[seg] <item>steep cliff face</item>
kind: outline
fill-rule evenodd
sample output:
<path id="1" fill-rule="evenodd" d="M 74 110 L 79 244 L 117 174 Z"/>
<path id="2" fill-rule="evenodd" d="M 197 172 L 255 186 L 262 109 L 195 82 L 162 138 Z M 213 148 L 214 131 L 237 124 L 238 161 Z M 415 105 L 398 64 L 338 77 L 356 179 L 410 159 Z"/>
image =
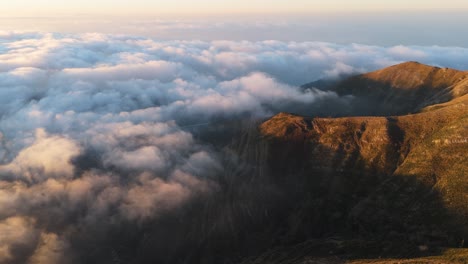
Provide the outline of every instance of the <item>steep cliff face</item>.
<path id="1" fill-rule="evenodd" d="M 364 169 L 369 170 L 377 170 L 387 174 L 393 172 L 399 159 L 398 155 L 393 155 L 398 151 L 403 139 L 395 120 L 390 118 L 378 117 L 334 118 L 308 118 L 282 113 L 263 123 L 260 127 L 262 135 L 268 136 L 281 141 L 302 141 L 311 148 L 311 156 L 309 161 L 316 166 L 335 172 Z"/>
<path id="2" fill-rule="evenodd" d="M 278 114 L 260 126 L 261 134 L 276 145 L 277 150 L 290 148 L 293 142 L 306 147 L 306 163 L 308 167 L 329 175 L 354 172 L 363 176 L 380 175 L 390 176 L 395 175 L 416 177 L 419 181 L 432 186 L 446 195 L 448 206 L 459 211 L 468 212 L 468 201 L 466 197 L 468 190 L 468 94 L 443 105 L 437 105 L 422 113 L 410 115 L 389 117 L 312 118 L 302 117 L 284 113 Z M 293 156 L 298 159 L 303 159 L 292 153 L 285 156 Z M 276 152 L 272 152 L 272 159 L 276 157 Z"/>

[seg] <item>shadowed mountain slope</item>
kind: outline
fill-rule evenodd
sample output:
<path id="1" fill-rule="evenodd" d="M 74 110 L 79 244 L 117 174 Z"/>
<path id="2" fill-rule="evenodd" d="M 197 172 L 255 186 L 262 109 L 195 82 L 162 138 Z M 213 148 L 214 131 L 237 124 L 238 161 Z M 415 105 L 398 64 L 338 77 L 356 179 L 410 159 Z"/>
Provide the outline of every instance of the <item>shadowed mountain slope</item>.
<path id="1" fill-rule="evenodd" d="M 304 142 L 311 146 L 311 154 L 309 162 L 315 166 L 320 166 L 326 174 L 328 170 L 332 174 L 343 171 L 355 171 L 361 173 L 391 175 L 408 175 L 416 177 L 421 182 L 433 186 L 451 198 L 447 198 L 447 205 L 455 211 L 464 212 L 464 217 L 468 220 L 468 201 L 466 197 L 468 189 L 468 94 L 448 103 L 429 107 L 425 112 L 411 115 L 388 117 L 311 118 L 303 117 L 282 113 L 275 116 L 260 126 L 261 133 L 269 138 L 283 141 Z"/>

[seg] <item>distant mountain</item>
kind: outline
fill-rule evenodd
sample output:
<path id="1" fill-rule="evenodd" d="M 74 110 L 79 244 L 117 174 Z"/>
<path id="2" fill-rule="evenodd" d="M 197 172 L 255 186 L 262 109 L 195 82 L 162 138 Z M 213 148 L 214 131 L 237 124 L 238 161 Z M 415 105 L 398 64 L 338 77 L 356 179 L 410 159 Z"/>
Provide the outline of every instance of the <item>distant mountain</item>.
<path id="1" fill-rule="evenodd" d="M 374 117 L 368 116 L 333 118 L 304 117 L 281 112 L 260 125 L 259 130 L 268 153 L 266 159 L 273 176 L 286 182 L 294 181 L 299 192 L 305 194 L 305 200 L 298 201 L 297 210 L 293 214 L 301 215 L 307 220 L 300 220 L 296 225 L 311 231 L 315 237 L 340 237 L 326 249 L 344 256 L 358 255 L 361 249 L 372 256 L 374 249 L 376 256 L 401 256 L 420 251 L 434 252 L 442 247 L 464 246 L 468 233 L 468 73 L 452 69 L 432 67 L 414 62 L 407 62 L 370 73 L 354 76 L 335 84 L 331 89 L 342 95 L 351 94 L 362 102 L 374 101 L 380 116 Z M 260 258 L 244 263 L 262 263 L 261 258 L 272 259 L 275 254 L 290 257 L 296 263 L 308 263 L 304 257 L 318 247 L 318 242 L 297 248 L 273 250 Z M 281 262 L 267 262 L 272 263 L 289 263 L 287 257 Z M 304 262 L 297 261 L 299 255 Z M 409 112 L 413 114 L 396 115 Z"/>
<path id="2" fill-rule="evenodd" d="M 320 80 L 303 86 L 303 88 L 308 88 L 315 87 L 335 91 L 340 95 L 352 95 L 358 98 L 353 105 L 353 112 L 362 115 L 398 115 L 410 113 L 415 113 L 427 106 L 435 104 L 442 103 L 461 96 L 467 93 L 468 89 L 468 72 L 445 68 L 434 67 L 414 62 L 406 62 L 400 64 L 372 72 L 358 75 L 343 79 L 341 81 L 325 80 Z"/>
<path id="3" fill-rule="evenodd" d="M 313 88 L 318 89 L 324 91 L 332 89 L 335 86 L 342 80 L 346 79 L 347 78 L 351 76 L 339 76 L 335 78 L 323 79 L 321 79 L 302 85 L 301 86 L 302 89 L 308 89 Z"/>

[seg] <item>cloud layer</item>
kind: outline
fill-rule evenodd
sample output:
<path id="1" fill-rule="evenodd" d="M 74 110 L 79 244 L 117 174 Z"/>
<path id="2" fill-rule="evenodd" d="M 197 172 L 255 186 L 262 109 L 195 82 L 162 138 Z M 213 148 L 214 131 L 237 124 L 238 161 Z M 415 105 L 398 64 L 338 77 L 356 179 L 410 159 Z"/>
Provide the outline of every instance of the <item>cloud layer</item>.
<path id="1" fill-rule="evenodd" d="M 0 262 L 35 263 L 60 263 L 73 262 L 73 235 L 83 232 L 94 238 L 109 236 L 107 226 L 123 224 L 136 226 L 182 206 L 194 198 L 217 190 L 216 175 L 223 172 L 218 151 L 197 139 L 191 131 L 192 126 L 211 124 L 217 120 L 245 116 L 262 118 L 280 111 L 300 110 L 305 114 L 314 114 L 314 105 L 330 101 L 338 107 L 345 107 L 350 98 L 339 98 L 335 93 L 316 90 L 302 90 L 297 86 L 321 78 L 332 78 L 345 74 L 368 71 L 409 60 L 415 60 L 432 65 L 468 69 L 468 49 L 458 48 L 402 46 L 386 47 L 308 42 L 304 43 L 271 41 L 257 42 L 201 41 L 158 41 L 144 38 L 95 34 L 71 35 L 32 33 L 0 32 L 0 233 L 4 235 L 0 239 Z"/>

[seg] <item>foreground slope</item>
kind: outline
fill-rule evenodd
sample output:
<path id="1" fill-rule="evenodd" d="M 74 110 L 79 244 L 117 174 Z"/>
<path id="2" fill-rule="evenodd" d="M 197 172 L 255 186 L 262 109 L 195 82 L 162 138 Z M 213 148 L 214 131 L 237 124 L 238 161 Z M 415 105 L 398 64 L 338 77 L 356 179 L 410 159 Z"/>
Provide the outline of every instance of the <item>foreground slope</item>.
<path id="1" fill-rule="evenodd" d="M 463 212 L 463 217 L 468 220 L 468 94 L 443 106 L 432 106 L 433 110 L 411 115 L 388 117 L 311 118 L 297 116 L 284 113 L 279 114 L 262 124 L 260 128 L 262 135 L 278 142 L 300 142 L 309 148 L 307 165 L 329 175 L 354 172 L 363 175 L 372 176 L 377 174 L 413 177 L 439 191 L 444 195 L 447 207 L 459 213 Z"/>

